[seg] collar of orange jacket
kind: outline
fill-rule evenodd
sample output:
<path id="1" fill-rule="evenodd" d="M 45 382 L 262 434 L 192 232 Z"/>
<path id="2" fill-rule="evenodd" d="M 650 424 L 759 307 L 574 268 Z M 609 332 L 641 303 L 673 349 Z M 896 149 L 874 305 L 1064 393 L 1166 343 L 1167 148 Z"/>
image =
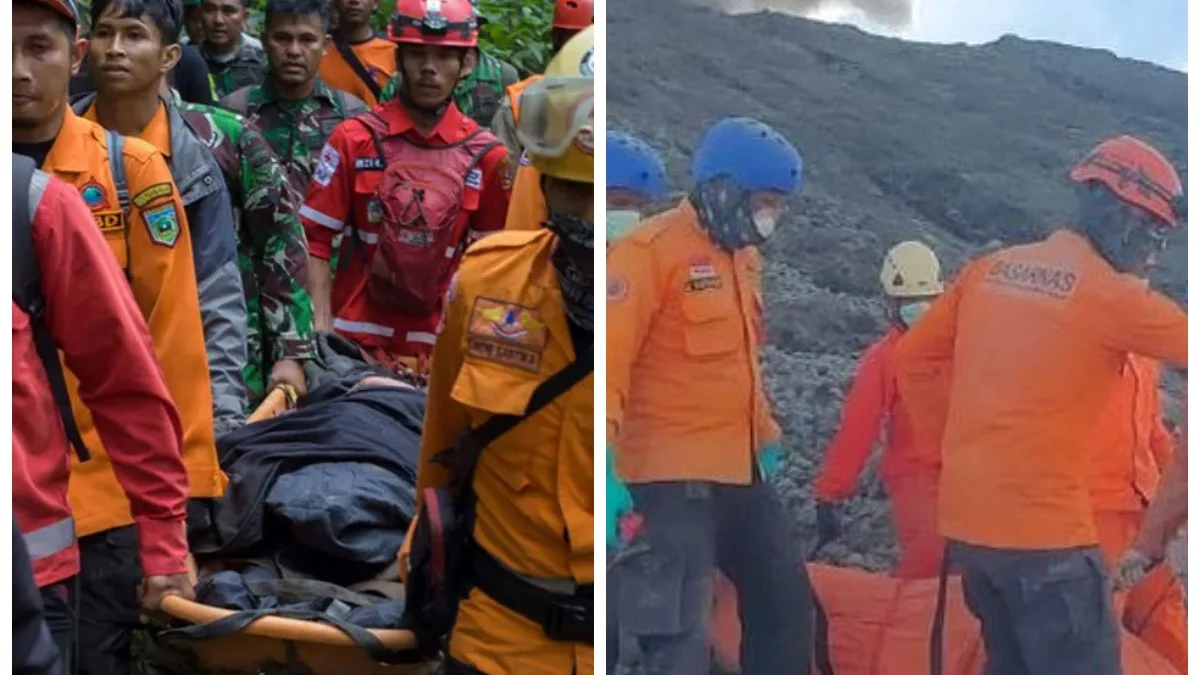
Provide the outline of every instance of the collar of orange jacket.
<path id="1" fill-rule="evenodd" d="M 160 102 L 158 108 L 146 126 L 139 132 L 138 137 L 154 146 L 165 157 L 170 157 L 171 153 L 170 132 L 167 111 L 164 103 Z M 84 113 L 84 118 L 99 124 L 95 102 Z"/>
<path id="2" fill-rule="evenodd" d="M 44 165 L 48 170 L 76 173 L 85 172 L 89 167 L 90 154 L 86 150 L 84 145 L 98 141 L 98 126 L 89 120 L 81 118 L 74 113 L 69 106 L 65 106 L 63 123 L 52 147 L 45 160 Z"/>

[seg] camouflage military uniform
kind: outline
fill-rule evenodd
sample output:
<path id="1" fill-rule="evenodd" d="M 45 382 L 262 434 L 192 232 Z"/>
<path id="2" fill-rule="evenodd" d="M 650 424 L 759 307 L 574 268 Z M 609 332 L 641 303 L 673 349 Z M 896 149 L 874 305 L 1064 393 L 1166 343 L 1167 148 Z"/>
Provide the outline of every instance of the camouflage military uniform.
<path id="1" fill-rule="evenodd" d="M 228 57 L 220 57 L 209 54 L 201 44 L 201 51 L 209 68 L 216 87 L 217 96 L 221 97 L 243 87 L 260 84 L 265 79 L 268 67 L 267 57 L 262 47 L 257 47 L 243 39 L 235 53 Z"/>
<path id="2" fill-rule="evenodd" d="M 490 125 L 495 112 L 505 95 L 505 89 L 520 80 L 518 73 L 512 65 L 497 58 L 480 49 L 478 63 L 471 73 L 458 84 L 453 95 L 455 104 L 461 111 L 485 128 Z M 389 79 L 381 93 L 379 100 L 381 104 L 395 98 L 402 76 L 399 71 Z"/>
<path id="3" fill-rule="evenodd" d="M 274 364 L 283 359 L 305 360 L 315 357 L 312 302 L 307 289 L 308 279 L 307 243 L 298 216 L 299 201 L 289 187 L 283 170 L 260 131 L 237 114 L 217 108 L 180 102 L 180 110 L 185 120 L 210 149 L 224 173 L 238 223 L 237 234 L 239 261 L 247 303 L 249 357 L 244 375 L 251 404 L 257 403 L 263 396 L 267 377 Z"/>
<path id="4" fill-rule="evenodd" d="M 284 167 L 298 203 L 302 204 L 310 183 L 313 168 L 320 153 L 333 129 L 344 120 L 366 112 L 366 104 L 354 96 L 327 86 L 318 77 L 312 94 L 302 101 L 289 101 L 278 98 L 269 80 L 261 85 L 241 89 L 221 100 L 221 107 L 240 113 L 259 129 Z M 334 243 L 334 255 L 330 261 L 331 268 L 336 271 L 338 263 L 337 255 L 340 245 L 340 234 Z"/>

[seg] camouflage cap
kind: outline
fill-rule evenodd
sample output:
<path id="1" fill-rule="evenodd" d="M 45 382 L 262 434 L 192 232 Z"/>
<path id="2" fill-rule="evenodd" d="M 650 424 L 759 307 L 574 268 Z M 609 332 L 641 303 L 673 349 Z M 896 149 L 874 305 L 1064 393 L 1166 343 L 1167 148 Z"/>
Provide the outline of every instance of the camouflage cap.
<path id="1" fill-rule="evenodd" d="M 79 14 L 74 0 L 37 0 L 38 3 L 52 10 L 71 21 L 77 28 L 79 24 Z"/>

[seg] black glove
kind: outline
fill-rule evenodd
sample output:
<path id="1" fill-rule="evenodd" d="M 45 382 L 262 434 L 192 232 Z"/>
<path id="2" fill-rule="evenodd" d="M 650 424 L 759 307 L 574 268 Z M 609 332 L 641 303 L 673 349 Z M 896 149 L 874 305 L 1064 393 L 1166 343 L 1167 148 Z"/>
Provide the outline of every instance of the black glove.
<path id="1" fill-rule="evenodd" d="M 841 523 L 838 513 L 836 504 L 829 502 L 818 502 L 816 508 L 818 538 L 817 547 L 818 548 L 841 537 L 842 532 Z"/>

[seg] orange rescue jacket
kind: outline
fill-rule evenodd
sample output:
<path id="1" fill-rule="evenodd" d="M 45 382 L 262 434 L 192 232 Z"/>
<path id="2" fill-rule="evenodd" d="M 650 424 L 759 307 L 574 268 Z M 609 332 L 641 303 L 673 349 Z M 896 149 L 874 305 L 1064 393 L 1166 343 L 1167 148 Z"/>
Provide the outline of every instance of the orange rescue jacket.
<path id="1" fill-rule="evenodd" d="M 702 230 L 693 207 L 687 201 L 645 222 L 640 228 L 613 244 L 607 255 L 607 393 L 606 416 L 608 441 L 618 449 L 617 471 L 629 483 L 671 480 L 700 480 L 736 484 L 751 482 L 753 452 L 780 437 L 762 387 L 757 350 L 761 334 L 760 259 L 756 249 L 746 248 L 731 254 L 718 247 Z"/>
<path id="2" fill-rule="evenodd" d="M 1159 381 L 1159 366 L 1154 360 L 1132 354 L 1122 367 L 1120 384 L 1093 427 L 1090 463 L 1093 472 L 1092 501 L 1096 511 L 1142 511 L 1155 494 L 1161 473 L 1169 462 L 1174 443 L 1162 420 Z"/>
<path id="3" fill-rule="evenodd" d="M 844 400 L 840 427 L 826 451 L 822 469 L 815 486 L 815 495 L 822 501 L 843 501 L 854 492 L 859 475 L 877 442 L 882 440 L 884 445 L 880 472 L 885 482 L 909 475 L 918 474 L 937 477 L 940 461 L 936 445 L 932 448 L 918 444 L 913 436 L 912 427 L 897 390 L 893 363 L 895 346 L 904 332 L 893 326 L 883 337 L 868 347 L 861 358 L 854 380 Z M 886 435 L 882 434 L 886 421 Z"/>
<path id="4" fill-rule="evenodd" d="M 533 232 L 500 232 L 478 242 L 468 249 L 447 295 L 444 321 L 433 355 L 418 477 L 418 496 L 426 487 L 448 485 L 452 476 L 446 466 L 433 460 L 436 454 L 452 446 L 466 428 L 475 427 L 494 414 L 522 414 L 538 385 L 575 359 L 556 275 L 549 259 L 556 239 L 549 230 Z M 593 443 L 594 377 L 589 376 L 488 447 L 480 455 L 473 484 L 478 498 L 474 538 L 504 565 L 521 574 L 558 584 L 590 585 L 594 580 Z M 591 672 L 594 664 L 591 646 L 548 640 L 539 626 L 514 613 L 476 590 L 461 604 L 450 642 L 450 654 L 482 671 L 500 673 Z"/>
<path id="5" fill-rule="evenodd" d="M 529 163 L 522 153 L 512 188 L 505 229 L 512 230 L 539 230 L 548 217 L 548 212 L 541 186 L 541 173 Z"/>
<path id="6" fill-rule="evenodd" d="M 900 387 L 920 442 L 942 443 L 939 520 L 943 536 L 971 544 L 1010 549 L 1064 548 L 1097 544 L 1086 466 L 1093 427 L 1119 385 L 1127 352 L 1141 353 L 1179 367 L 1187 366 L 1187 316 L 1183 309 L 1136 278 L 1116 272 L 1080 234 L 1062 230 L 1037 243 L 1002 250 L 969 264 L 957 282 L 898 343 L 897 366 Z"/>
<path id="7" fill-rule="evenodd" d="M 216 497 L 223 494 L 227 481 L 217 462 L 213 425 L 212 399 L 190 238 L 185 211 L 164 158 L 148 144 L 135 138 L 124 138 L 124 159 L 131 202 L 128 214 L 121 214 L 108 160 L 106 134 L 101 126 L 79 117 L 67 109 L 62 128 L 42 167 L 81 191 L 121 268 L 128 266 L 134 297 L 149 327 L 158 362 L 183 425 L 183 456 L 193 497 Z M 66 375 L 72 406 L 83 440 L 91 452 L 91 461 L 81 464 L 74 458 L 69 493 L 79 537 L 135 523 L 128 502 L 117 479 L 88 409 L 78 397 L 79 380 L 68 371 Z M 161 232 L 177 228 L 174 241 L 165 237 L 151 238 L 151 223 Z"/>

